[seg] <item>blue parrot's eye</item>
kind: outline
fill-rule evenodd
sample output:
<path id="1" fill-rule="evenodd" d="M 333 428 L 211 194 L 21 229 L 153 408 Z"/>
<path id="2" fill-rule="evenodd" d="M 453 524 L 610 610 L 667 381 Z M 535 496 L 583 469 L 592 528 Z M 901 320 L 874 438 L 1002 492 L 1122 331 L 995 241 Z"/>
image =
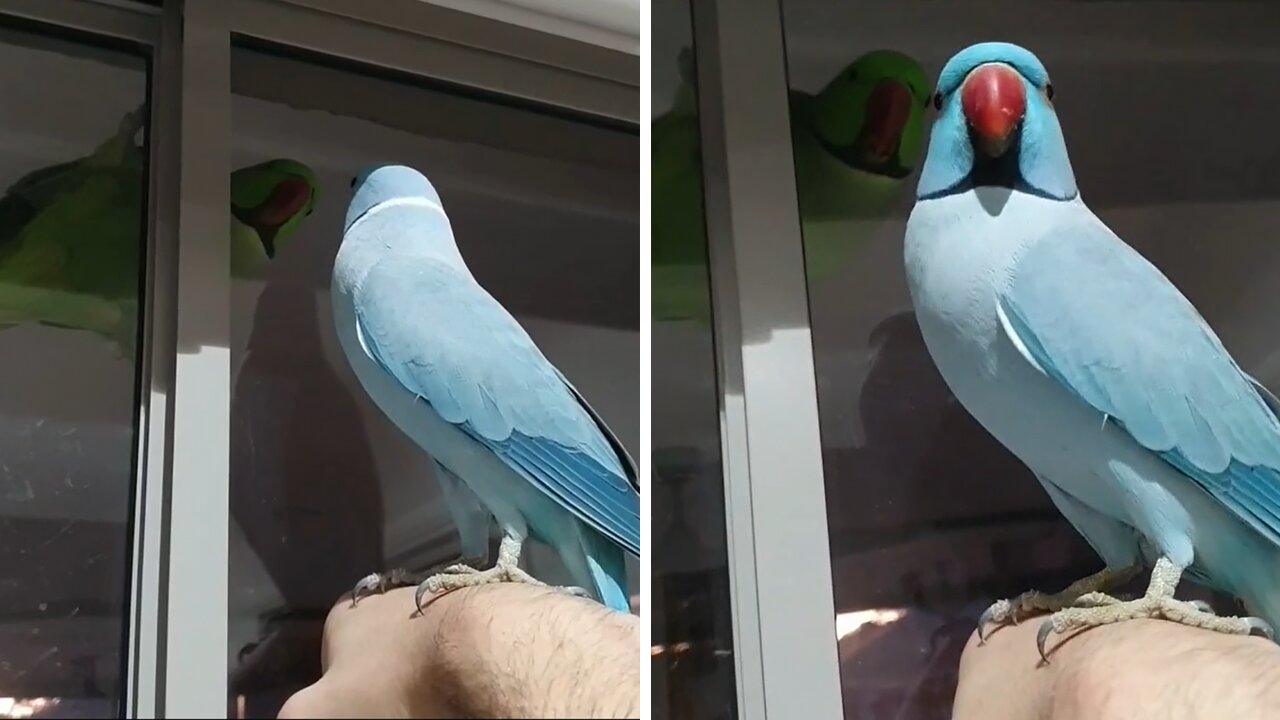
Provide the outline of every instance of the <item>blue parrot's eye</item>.
<path id="1" fill-rule="evenodd" d="M 1048 100 L 1052 101 L 1054 97 L 1054 86 L 1050 83 L 1046 83 L 1044 90 Z"/>
<path id="2" fill-rule="evenodd" d="M 942 94 L 938 92 L 933 95 L 932 101 L 934 108 L 941 111 L 943 101 Z"/>
<path id="3" fill-rule="evenodd" d="M 357 177 L 353 176 L 350 181 L 350 186 L 353 190 L 354 188 L 356 183 Z"/>

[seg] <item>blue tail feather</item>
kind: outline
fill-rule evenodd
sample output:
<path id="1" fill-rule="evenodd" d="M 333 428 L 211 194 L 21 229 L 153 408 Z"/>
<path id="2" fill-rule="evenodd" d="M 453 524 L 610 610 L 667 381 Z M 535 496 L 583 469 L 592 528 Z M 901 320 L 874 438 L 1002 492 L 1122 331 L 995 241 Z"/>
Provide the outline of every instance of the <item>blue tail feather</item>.
<path id="1" fill-rule="evenodd" d="M 590 588 L 601 602 L 612 610 L 625 613 L 631 613 L 626 572 L 625 555 L 622 549 L 592 529 L 583 525 L 579 530 L 581 549 L 591 584 Z"/>

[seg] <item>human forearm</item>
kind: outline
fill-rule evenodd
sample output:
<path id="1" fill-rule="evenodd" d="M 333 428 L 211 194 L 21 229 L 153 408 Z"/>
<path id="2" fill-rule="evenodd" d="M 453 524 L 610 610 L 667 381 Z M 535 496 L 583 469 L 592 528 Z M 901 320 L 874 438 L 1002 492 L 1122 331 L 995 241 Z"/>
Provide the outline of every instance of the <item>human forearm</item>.
<path id="1" fill-rule="evenodd" d="M 977 647 L 972 640 L 964 654 L 954 716 L 956 720 L 987 718 L 994 720 L 1092 720 L 1178 718 L 1213 720 L 1226 717 L 1244 719 L 1273 717 L 1280 705 L 1280 648 L 1261 639 L 1223 635 L 1156 620 L 1133 621 L 1089 630 L 1054 643 L 1050 650 L 1050 665 L 1042 666 L 1034 646 L 1038 618 L 994 633 L 986 646 Z"/>
<path id="2" fill-rule="evenodd" d="M 611 613 L 595 603 L 532 585 L 505 583 L 466 588 L 428 599 L 420 617 L 414 608 L 413 586 L 363 598 L 355 608 L 345 599 L 332 609 L 326 622 L 322 654 L 323 678 L 292 696 L 278 715 L 282 718 L 346 717 L 458 718 L 483 717 L 528 718 L 539 717 L 620 718 L 639 717 L 641 655 L 638 620 L 633 616 Z"/>
<path id="3" fill-rule="evenodd" d="M 549 590 L 498 584 L 460 591 L 439 597 L 425 611 L 424 619 L 433 623 L 430 680 L 423 688 L 424 701 L 436 706 L 442 700 L 465 717 L 563 717 L 626 718 L 639 716 L 639 624 L 634 616 L 613 613 L 596 604 Z"/>

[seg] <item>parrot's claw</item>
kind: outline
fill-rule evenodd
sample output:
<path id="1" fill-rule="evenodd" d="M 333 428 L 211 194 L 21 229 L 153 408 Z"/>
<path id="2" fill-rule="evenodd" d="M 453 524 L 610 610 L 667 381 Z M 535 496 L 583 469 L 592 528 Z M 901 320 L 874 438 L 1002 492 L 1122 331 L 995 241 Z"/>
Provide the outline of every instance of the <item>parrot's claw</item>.
<path id="1" fill-rule="evenodd" d="M 500 563 L 487 570 L 481 570 L 462 564 L 451 565 L 441 572 L 428 577 L 419 584 L 415 593 L 415 604 L 420 614 L 423 607 L 423 598 L 427 595 L 438 595 L 462 588 L 502 582 L 523 583 L 547 588 L 579 597 L 590 597 L 590 593 L 583 588 L 573 587 L 551 586 L 535 578 L 514 564 Z"/>
<path id="2" fill-rule="evenodd" d="M 1015 624 L 1017 621 L 1016 614 L 1011 611 L 1012 603 L 1008 600 L 1002 599 L 997 601 L 983 611 L 978 621 L 977 631 L 980 645 L 984 645 L 987 639 L 986 627 L 990 624 L 1003 622 L 1006 618 Z"/>
<path id="3" fill-rule="evenodd" d="M 360 599 L 364 593 L 375 594 L 385 592 L 384 576 L 379 573 L 371 573 L 360 580 L 354 587 L 351 594 L 351 607 L 356 607 Z"/>
<path id="4" fill-rule="evenodd" d="M 1037 612 L 1055 612 L 1078 605 L 1094 606 L 1115 604 L 1121 602 L 1099 591 L 1120 585 L 1131 579 L 1141 571 L 1141 565 L 1119 570 L 1105 569 L 1075 582 L 1059 593 L 1049 594 L 1033 590 L 1023 593 L 1012 600 L 1002 599 L 995 602 L 983 612 L 978 621 L 978 631 L 979 645 L 983 645 L 989 636 L 988 625 L 1016 624 Z"/>
<path id="5" fill-rule="evenodd" d="M 110 334 L 115 359 L 132 363 L 135 362 L 138 350 L 137 346 L 139 341 L 137 329 L 138 311 L 138 304 L 136 300 L 124 300 L 117 303 L 118 319 Z"/>
<path id="6" fill-rule="evenodd" d="M 1120 603 L 1119 599 L 1097 592 L 1091 592 L 1080 595 L 1073 593 L 1063 593 L 1049 595 L 1035 591 L 1029 591 L 1011 600 L 998 600 L 985 610 L 980 617 L 978 623 L 979 645 L 983 645 L 989 636 L 988 625 L 1000 625 L 1006 623 L 1018 625 L 1021 620 L 1040 612 L 1054 612 L 1070 607 L 1100 607 Z"/>
<path id="7" fill-rule="evenodd" d="M 1054 628 L 1052 619 L 1048 619 L 1043 622 L 1038 630 L 1036 639 L 1038 652 L 1044 663 L 1049 665 L 1049 660 L 1046 653 L 1045 647 L 1048 637 L 1052 633 Z"/>
<path id="8" fill-rule="evenodd" d="M 1243 619 L 1249 628 L 1248 634 L 1252 636 L 1259 636 L 1271 641 L 1275 641 L 1274 631 L 1272 627 L 1265 621 L 1260 618 L 1254 617 L 1245 617 Z"/>
<path id="9" fill-rule="evenodd" d="M 417 584 L 421 575 L 402 569 L 395 569 L 387 573 L 372 573 L 359 580 L 353 589 L 351 607 L 355 607 L 361 597 L 367 594 L 381 594 L 396 587 L 403 587 Z"/>
<path id="10" fill-rule="evenodd" d="M 145 126 L 148 115 L 148 108 L 145 103 L 123 116 L 120 122 L 118 131 L 121 136 L 126 138 L 132 140 L 141 129 Z"/>
<path id="11" fill-rule="evenodd" d="M 1081 605 L 1060 610 L 1044 621 L 1037 634 L 1037 648 L 1042 659 L 1048 663 L 1045 646 L 1050 635 L 1142 618 L 1157 618 L 1225 634 L 1258 635 L 1271 639 L 1275 636 L 1272 629 L 1265 621 L 1255 617 L 1217 616 L 1210 610 L 1206 610 L 1207 604 L 1200 600 L 1184 601 L 1166 597 L 1146 596 L 1135 600 L 1121 601 L 1111 598 L 1109 603 Z"/>

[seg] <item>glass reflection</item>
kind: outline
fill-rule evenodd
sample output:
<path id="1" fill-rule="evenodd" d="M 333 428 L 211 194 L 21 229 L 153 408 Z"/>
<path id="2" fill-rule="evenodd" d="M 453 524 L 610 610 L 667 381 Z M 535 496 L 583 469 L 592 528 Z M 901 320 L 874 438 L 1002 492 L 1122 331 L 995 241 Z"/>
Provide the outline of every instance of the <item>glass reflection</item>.
<path id="1" fill-rule="evenodd" d="M 138 326 L 145 238 L 147 60 L 36 35 L 0 30 L 0 94 L 12 100 L 0 107 L 0 234 L 0 360 L 5 378 L 0 413 L 0 599 L 0 713 L 10 716 L 102 717 L 118 713 L 122 697 L 136 439 Z"/>
<path id="2" fill-rule="evenodd" d="M 654 116 L 652 120 L 652 259 L 653 336 L 652 357 L 654 498 L 653 503 L 653 717 L 679 720 L 735 718 L 736 702 L 717 394 L 703 202 L 701 150 L 690 4 L 683 0 L 663 0 L 654 8 Z"/>

